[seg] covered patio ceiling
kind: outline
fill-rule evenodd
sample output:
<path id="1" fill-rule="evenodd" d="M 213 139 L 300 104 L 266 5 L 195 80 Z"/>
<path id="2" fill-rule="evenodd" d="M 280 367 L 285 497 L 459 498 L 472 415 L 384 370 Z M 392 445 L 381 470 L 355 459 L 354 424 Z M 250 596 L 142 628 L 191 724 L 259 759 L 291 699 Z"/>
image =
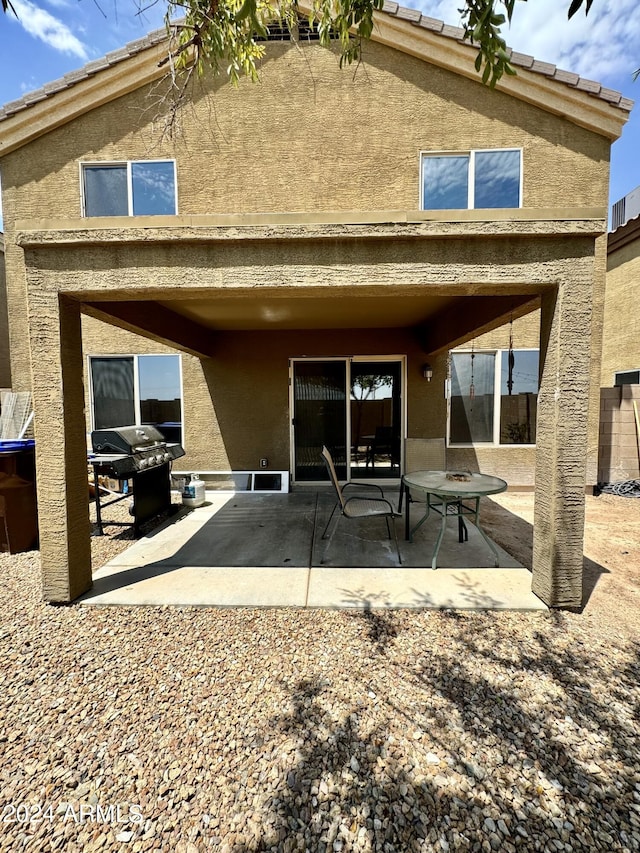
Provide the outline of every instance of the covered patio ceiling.
<path id="1" fill-rule="evenodd" d="M 153 300 L 125 299 L 83 302 L 83 311 L 88 315 L 160 342 L 199 356 L 209 357 L 214 354 L 215 332 L 240 331 L 413 328 L 427 355 L 442 352 L 537 309 L 540 295 L 531 292 L 502 295 L 479 295 L 471 290 L 463 295 L 453 295 L 444 291 L 425 293 L 425 287 L 408 288 L 404 286 L 390 293 L 388 288 L 367 288 L 366 294 L 347 288 L 306 288 L 300 293 L 288 289 L 285 294 L 278 288 L 228 289 L 209 294 L 180 292 L 176 298 Z"/>

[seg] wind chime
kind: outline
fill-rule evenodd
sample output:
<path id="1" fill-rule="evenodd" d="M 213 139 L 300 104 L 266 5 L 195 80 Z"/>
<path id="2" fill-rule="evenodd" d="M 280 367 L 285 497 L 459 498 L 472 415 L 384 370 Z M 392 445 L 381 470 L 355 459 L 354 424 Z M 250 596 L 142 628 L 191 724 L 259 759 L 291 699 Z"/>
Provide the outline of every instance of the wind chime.
<path id="1" fill-rule="evenodd" d="M 475 338 L 472 342 L 472 346 L 470 358 L 470 384 L 469 388 L 470 408 L 471 413 L 473 409 L 473 402 L 475 397 L 474 374 L 475 345 Z"/>
<path id="2" fill-rule="evenodd" d="M 511 396 L 513 388 L 513 373 L 515 362 L 515 358 L 513 348 L 513 311 L 510 317 L 509 337 L 508 360 L 508 368 L 507 387 L 508 395 Z"/>

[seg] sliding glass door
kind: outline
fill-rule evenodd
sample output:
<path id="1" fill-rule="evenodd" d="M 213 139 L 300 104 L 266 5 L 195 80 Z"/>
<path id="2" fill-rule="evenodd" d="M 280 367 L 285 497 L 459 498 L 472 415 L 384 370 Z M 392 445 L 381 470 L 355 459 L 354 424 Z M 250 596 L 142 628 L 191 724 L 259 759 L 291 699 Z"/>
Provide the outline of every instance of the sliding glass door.
<path id="1" fill-rule="evenodd" d="M 293 379 L 294 397 L 293 406 L 294 452 L 295 456 L 294 479 L 298 481 L 316 481 L 326 479 L 326 470 L 321 454 L 323 444 L 329 448 L 333 456 L 338 477 L 346 479 L 346 452 L 345 443 L 347 419 L 346 390 L 346 378 L 347 366 L 345 360 L 309 361 L 295 361 Z"/>
<path id="2" fill-rule="evenodd" d="M 398 478 L 400 473 L 402 424 L 401 391 L 401 363 L 397 361 L 365 362 L 355 361 L 351 363 L 350 382 L 350 470 L 350 478 L 374 477 L 379 478 Z"/>
<path id="3" fill-rule="evenodd" d="M 294 480 L 298 482 L 326 480 L 326 473 L 321 456 L 322 444 L 326 445 L 332 453 L 339 479 L 399 478 L 400 470 L 403 413 L 402 400 L 402 358 L 397 357 L 379 360 L 359 359 L 294 360 L 292 374 L 292 436 L 294 463 Z"/>

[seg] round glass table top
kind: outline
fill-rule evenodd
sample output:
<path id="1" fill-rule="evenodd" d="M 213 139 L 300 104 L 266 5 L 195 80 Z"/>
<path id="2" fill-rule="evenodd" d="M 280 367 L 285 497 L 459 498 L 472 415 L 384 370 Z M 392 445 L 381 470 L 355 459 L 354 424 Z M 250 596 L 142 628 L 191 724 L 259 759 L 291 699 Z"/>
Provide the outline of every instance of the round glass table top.
<path id="1" fill-rule="evenodd" d="M 479 473 L 435 471 L 417 471 L 404 475 L 403 480 L 407 487 L 445 497 L 479 497 L 502 492 L 507 489 L 507 483 L 498 477 Z"/>

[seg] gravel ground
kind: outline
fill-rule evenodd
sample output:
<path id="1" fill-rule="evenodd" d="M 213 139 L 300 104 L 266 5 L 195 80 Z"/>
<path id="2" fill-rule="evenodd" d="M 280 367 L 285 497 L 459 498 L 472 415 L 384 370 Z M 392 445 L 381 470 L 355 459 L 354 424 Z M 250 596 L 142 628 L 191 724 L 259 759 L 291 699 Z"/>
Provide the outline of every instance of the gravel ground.
<path id="1" fill-rule="evenodd" d="M 590 604 L 604 628 L 586 612 L 541 614 L 452 612 L 258 610 L 54 607 L 40 602 L 39 554 L 0 555 L 0 791 L 0 851 L 168 851 L 172 853 L 282 851 L 469 851 L 640 851 L 639 656 L 637 609 L 616 632 L 611 608 L 626 609 L 615 585 L 609 604 Z M 129 530 L 113 527 L 110 536 L 92 539 L 96 566 L 127 544 Z"/>

